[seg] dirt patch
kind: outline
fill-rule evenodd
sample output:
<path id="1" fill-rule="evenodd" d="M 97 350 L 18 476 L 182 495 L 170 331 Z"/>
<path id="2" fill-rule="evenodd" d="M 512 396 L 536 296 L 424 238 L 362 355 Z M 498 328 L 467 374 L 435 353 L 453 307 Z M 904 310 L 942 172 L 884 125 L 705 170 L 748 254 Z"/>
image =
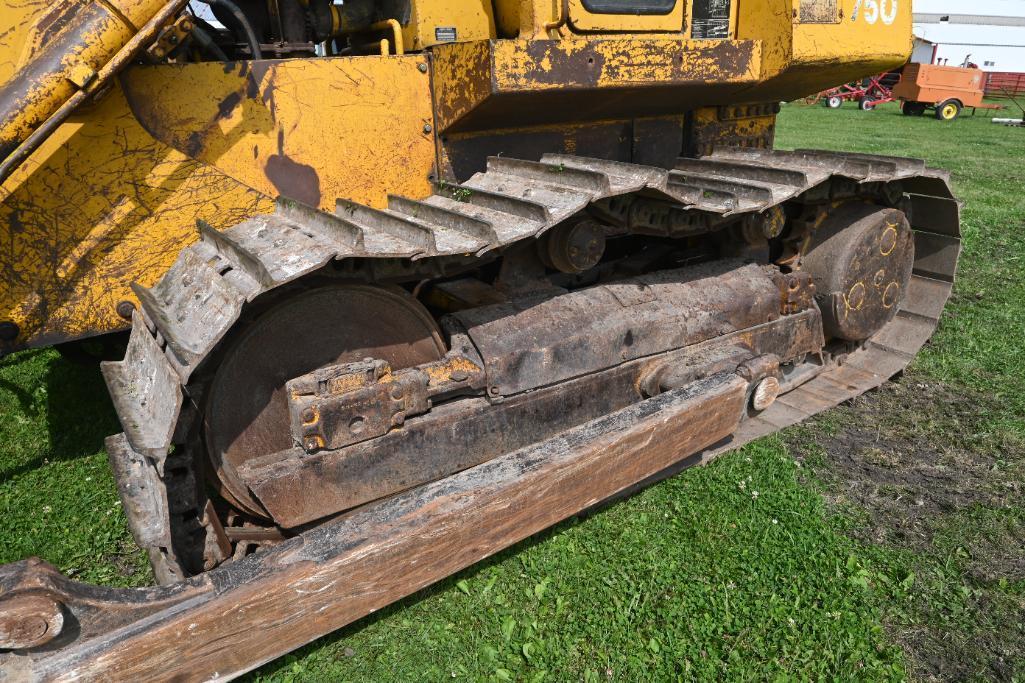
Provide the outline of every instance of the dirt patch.
<path id="1" fill-rule="evenodd" d="M 919 550 L 931 545 L 938 517 L 972 508 L 1003 508 L 1022 503 L 1025 486 L 1022 480 L 1025 445 L 1016 442 L 1014 433 L 995 432 L 986 419 L 988 398 L 956 392 L 945 386 L 901 379 L 851 401 L 812 424 L 789 443 L 796 456 L 817 460 L 817 474 L 828 482 L 826 496 L 835 507 L 852 505 L 864 511 L 865 523 L 853 532 L 860 540 Z M 1025 555 L 1016 553 L 1000 563 L 1008 579 L 1025 579 Z"/>
<path id="2" fill-rule="evenodd" d="M 961 593 L 950 599 L 924 590 L 900 607 L 889 628 L 906 650 L 913 677 L 923 680 L 1014 679 L 1025 672 L 1025 629 L 1019 617 L 1025 607 L 1022 585 L 1025 580 L 1025 444 L 1021 427 L 998 399 L 907 376 L 858 398 L 788 434 L 787 441 L 793 454 L 809 462 L 830 505 L 854 521 L 849 533 L 863 543 L 910 553 L 916 575 L 927 578 L 947 571 L 940 593 L 948 589 Z"/>

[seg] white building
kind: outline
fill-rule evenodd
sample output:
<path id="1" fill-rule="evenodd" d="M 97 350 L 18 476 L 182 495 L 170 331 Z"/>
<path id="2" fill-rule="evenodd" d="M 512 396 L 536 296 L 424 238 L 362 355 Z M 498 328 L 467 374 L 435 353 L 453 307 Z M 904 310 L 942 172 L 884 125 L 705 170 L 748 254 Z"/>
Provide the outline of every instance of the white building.
<path id="1" fill-rule="evenodd" d="M 913 0 L 915 46 L 911 61 L 919 63 L 937 63 L 958 66 L 970 61 L 985 71 L 1008 72 L 1025 72 L 1025 0 L 973 0 L 969 3 L 962 0 Z"/>

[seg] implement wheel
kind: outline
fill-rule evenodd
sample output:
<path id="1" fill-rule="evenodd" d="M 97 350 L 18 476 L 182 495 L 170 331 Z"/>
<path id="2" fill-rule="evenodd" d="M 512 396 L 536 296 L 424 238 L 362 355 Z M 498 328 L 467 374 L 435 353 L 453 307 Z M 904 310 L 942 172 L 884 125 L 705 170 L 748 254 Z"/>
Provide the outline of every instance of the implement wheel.
<path id="1" fill-rule="evenodd" d="M 823 99 L 825 107 L 833 109 L 837 109 L 841 107 L 843 103 L 843 98 L 838 95 L 831 95 Z"/>
<path id="2" fill-rule="evenodd" d="M 906 116 L 922 116 L 926 109 L 926 103 L 909 101 L 903 102 L 901 107 L 902 113 Z"/>
<path id="3" fill-rule="evenodd" d="M 862 97 L 859 101 L 859 109 L 863 111 L 872 111 L 875 107 L 872 98 L 868 97 Z"/>
<path id="4" fill-rule="evenodd" d="M 954 99 L 950 99 L 943 102 L 936 107 L 935 114 L 936 118 L 943 121 L 950 121 L 955 119 L 960 115 L 962 108 L 961 103 Z"/>

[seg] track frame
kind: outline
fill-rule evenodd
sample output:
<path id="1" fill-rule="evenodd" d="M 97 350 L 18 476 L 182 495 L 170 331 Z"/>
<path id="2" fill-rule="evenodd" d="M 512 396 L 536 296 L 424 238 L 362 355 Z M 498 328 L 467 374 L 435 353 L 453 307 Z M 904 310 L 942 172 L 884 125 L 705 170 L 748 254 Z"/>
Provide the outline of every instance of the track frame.
<path id="1" fill-rule="evenodd" d="M 707 169 L 674 176 L 678 188 L 704 185 L 723 213 L 762 211 L 803 192 L 812 192 L 835 175 L 856 188 L 885 194 L 895 181 L 915 234 L 916 256 L 909 292 L 895 318 L 862 346 L 823 365 L 809 361 L 782 378 L 782 395 L 767 410 L 747 419 L 749 381 L 733 373 L 723 373 L 659 395 L 443 479 L 364 506 L 253 555 L 166 587 L 111 590 L 71 581 L 46 564 L 34 559 L 0 567 L 0 648 L 0 667 L 12 680 L 65 680 L 108 677 L 192 680 L 234 677 L 415 591 L 582 510 L 627 493 L 820 412 L 879 385 L 906 366 L 934 331 L 953 283 L 959 249 L 959 205 L 952 197 L 945 177 L 914 160 L 808 151 L 730 150 L 711 158 Z M 210 236 L 179 259 L 184 267 L 211 268 L 219 277 L 234 271 L 227 326 L 197 342 L 178 336 L 166 311 L 168 298 L 154 295 L 137 321 L 126 362 L 105 368 L 125 427 L 134 415 L 164 418 L 139 425 L 109 442 L 113 458 L 121 453 L 160 478 L 175 455 L 168 452 L 190 373 L 202 359 L 199 347 L 214 348 L 247 299 L 302 274 L 302 267 L 277 272 L 253 265 L 217 271 L 217 259 L 246 261 L 244 245 L 230 233 L 223 238 Z M 563 157 L 546 164 L 570 171 L 550 194 L 588 203 L 669 180 L 663 170 Z M 791 192 L 761 181 L 735 180 L 748 189 L 731 194 L 720 175 L 727 166 L 736 174 L 758 165 L 801 172 L 809 181 Z M 525 162 L 504 162 L 500 166 L 534 188 L 550 168 Z M 338 256 L 337 252 L 304 252 L 311 271 Z M 128 400 L 141 386 L 155 398 L 142 412 Z M 342 222 L 374 215 L 348 205 Z M 377 219 L 394 228 L 396 216 Z"/>

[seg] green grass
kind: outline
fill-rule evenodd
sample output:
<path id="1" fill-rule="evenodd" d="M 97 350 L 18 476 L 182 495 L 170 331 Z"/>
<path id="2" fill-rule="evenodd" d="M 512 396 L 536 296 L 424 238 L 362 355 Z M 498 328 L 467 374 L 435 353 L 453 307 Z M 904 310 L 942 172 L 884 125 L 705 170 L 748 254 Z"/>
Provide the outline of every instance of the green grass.
<path id="1" fill-rule="evenodd" d="M 900 650 L 889 644 L 872 608 L 862 566 L 852 543 L 831 525 L 821 497 L 800 482 L 803 469 L 772 439 L 708 467 L 665 483 L 587 519 L 571 521 L 378 616 L 272 667 L 265 675 L 278 680 L 300 673 L 310 680 L 438 680 L 448 677 L 508 680 L 668 680 L 697 677 L 766 678 L 846 675 L 874 680 L 900 677 Z"/>
<path id="2" fill-rule="evenodd" d="M 53 350 L 26 351 L 0 361 L 0 530 L 0 562 L 9 562 L 32 555 L 40 556 L 76 579 L 113 585 L 141 585 L 152 581 L 143 552 L 137 549 L 127 527 L 103 447 L 103 437 L 121 430 L 97 368 L 71 364 Z"/>
<path id="3" fill-rule="evenodd" d="M 938 331 L 900 383 L 785 435 L 791 451 L 819 451 L 817 478 L 848 534 L 861 542 L 860 558 L 879 576 L 915 576 L 913 588 L 901 594 L 885 578 L 873 583 L 873 602 L 878 605 L 890 636 L 903 646 L 910 673 L 914 678 L 1025 680 L 1025 370 L 1025 207 L 1020 170 L 1025 160 L 1025 129 L 993 125 L 985 111 L 944 124 L 930 117 L 903 117 L 892 104 L 866 114 L 850 104 L 835 113 L 789 104 L 780 117 L 777 142 L 783 148 L 811 147 L 914 156 L 951 172 L 955 194 L 965 202 L 962 217 L 963 249 L 955 291 Z M 857 465 L 848 467 L 835 455 L 850 449 Z M 882 465 L 869 464 L 876 451 L 884 457 Z M 877 442 L 850 448 L 851 439 Z M 1018 109 L 994 115 L 1016 116 Z"/>
<path id="4" fill-rule="evenodd" d="M 261 669 L 254 677 L 265 680 L 540 680 L 565 681 L 729 679 L 752 680 L 944 678 L 1022 680 L 1025 651 L 1022 615 L 1025 611 L 1025 507 L 1022 500 L 1025 441 L 1025 285 L 1019 273 L 1025 253 L 1025 204 L 1019 179 L 1025 156 L 1025 131 L 992 125 L 982 115 L 949 123 L 901 117 L 891 105 L 872 112 L 787 105 L 779 118 L 777 143 L 780 148 L 808 147 L 920 156 L 953 172 L 955 190 L 964 201 L 965 251 L 955 297 L 934 341 L 897 385 L 661 484 L 593 515 L 557 527 Z M 31 351 L 0 361 L 0 562 L 37 554 L 80 579 L 133 586 L 149 580 L 142 554 L 133 549 L 103 455 L 102 437 L 117 427 L 97 370 L 71 366 L 53 351 Z"/>

